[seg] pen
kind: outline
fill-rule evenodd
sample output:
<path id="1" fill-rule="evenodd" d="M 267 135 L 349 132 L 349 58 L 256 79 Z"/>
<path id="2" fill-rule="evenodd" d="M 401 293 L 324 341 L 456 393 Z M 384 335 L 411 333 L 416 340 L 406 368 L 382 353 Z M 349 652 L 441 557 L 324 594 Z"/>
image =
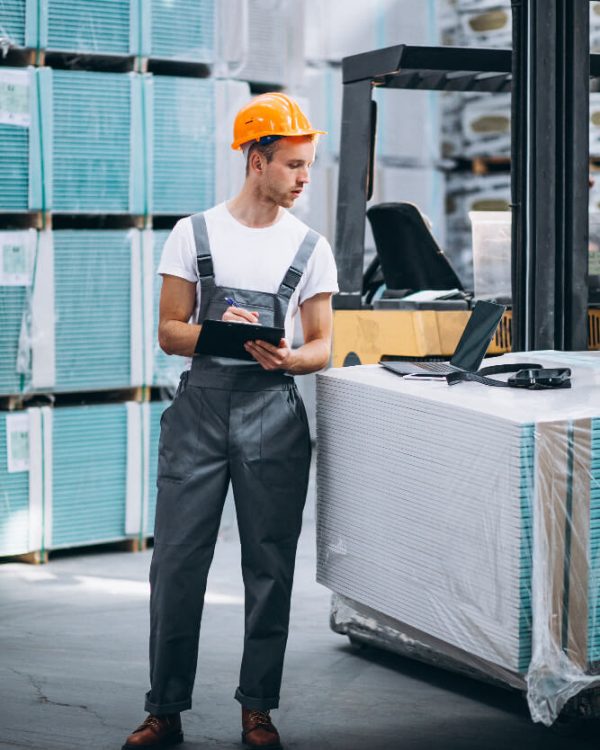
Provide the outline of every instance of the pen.
<path id="1" fill-rule="evenodd" d="M 233 299 L 229 297 L 225 297 L 225 301 L 231 306 L 236 307 L 240 307 L 240 305 Z"/>

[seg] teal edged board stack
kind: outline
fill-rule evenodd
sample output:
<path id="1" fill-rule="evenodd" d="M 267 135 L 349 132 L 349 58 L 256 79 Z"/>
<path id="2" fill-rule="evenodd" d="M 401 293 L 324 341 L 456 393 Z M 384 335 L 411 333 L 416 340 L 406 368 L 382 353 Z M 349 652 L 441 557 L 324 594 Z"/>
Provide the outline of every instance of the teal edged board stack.
<path id="1" fill-rule="evenodd" d="M 156 270 L 169 231 L 137 230 L 61 230 L 39 232 L 34 230 L 0 231 L 0 312 L 3 323 L 3 335 L 0 339 L 0 396 L 36 392 L 93 392 L 149 385 L 176 390 L 186 358 L 166 355 L 159 347 L 157 333 L 161 279 Z"/>
<path id="2" fill-rule="evenodd" d="M 51 537 L 46 548 L 53 549 L 126 539 L 125 521 L 127 480 L 127 416 L 125 404 L 54 408 L 52 420 L 52 468 Z M 49 512 L 48 497 L 45 511 Z"/>
<path id="3" fill-rule="evenodd" d="M 146 78 L 146 105 L 152 113 L 151 152 L 152 175 L 149 202 L 150 212 L 154 214 L 189 214 L 210 208 L 214 203 L 215 167 L 215 83 L 213 79 L 155 76 Z"/>
<path id="4" fill-rule="evenodd" d="M 144 493 L 148 485 L 150 468 L 146 459 L 149 449 L 150 434 L 145 428 L 144 411 L 149 411 L 149 404 L 121 402 L 78 406 L 32 407 L 27 410 L 0 414 L 0 556 L 49 551 L 140 537 L 147 535 L 142 525 Z"/>
<path id="5" fill-rule="evenodd" d="M 143 11 L 149 11 L 150 19 L 143 19 L 144 30 L 149 38 L 146 49 L 141 53 L 156 59 L 203 63 L 213 63 L 215 58 L 215 0 L 151 0 Z"/>
<path id="6" fill-rule="evenodd" d="M 152 254 L 151 285 L 153 304 L 152 337 L 148 344 L 151 348 L 153 360 L 152 369 L 153 374 L 151 385 L 161 387 L 176 389 L 185 366 L 186 358 L 175 355 L 168 355 L 159 347 L 157 334 L 159 305 L 161 286 L 161 278 L 157 273 L 164 244 L 169 234 L 169 231 L 153 230 L 148 238 L 152 245 Z"/>
<path id="7" fill-rule="evenodd" d="M 1 35 L 12 47 L 44 50 L 48 52 L 121 57 L 142 56 L 157 59 L 210 64 L 215 60 L 215 0 L 152 0 L 146 3 L 141 0 L 25 0 L 3 0 L 1 9 L 2 15 Z"/>
<path id="8" fill-rule="evenodd" d="M 9 413 L 0 413 L 0 556 L 24 554 L 31 550 L 30 529 L 30 513 L 28 459 L 28 417 L 26 412 L 13 412 Z"/>

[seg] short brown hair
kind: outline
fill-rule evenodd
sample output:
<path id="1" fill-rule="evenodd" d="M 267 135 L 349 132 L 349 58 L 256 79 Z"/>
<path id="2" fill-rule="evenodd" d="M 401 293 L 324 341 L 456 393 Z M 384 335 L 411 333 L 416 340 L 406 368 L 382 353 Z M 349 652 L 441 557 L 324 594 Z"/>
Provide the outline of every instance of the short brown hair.
<path id="1" fill-rule="evenodd" d="M 281 139 L 276 140 L 265 144 L 257 141 L 251 145 L 248 151 L 246 162 L 246 177 L 249 173 L 249 168 L 250 158 L 253 153 L 257 152 L 265 158 L 268 164 L 272 161 L 276 150 Z"/>

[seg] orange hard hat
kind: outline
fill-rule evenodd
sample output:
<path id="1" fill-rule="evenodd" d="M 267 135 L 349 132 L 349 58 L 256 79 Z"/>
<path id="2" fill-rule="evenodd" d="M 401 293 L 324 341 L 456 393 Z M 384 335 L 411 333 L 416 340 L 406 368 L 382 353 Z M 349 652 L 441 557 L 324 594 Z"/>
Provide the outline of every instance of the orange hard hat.
<path id="1" fill-rule="evenodd" d="M 302 136 L 326 133 L 323 131 L 314 129 L 296 101 L 291 97 L 281 92 L 272 92 L 259 95 L 252 100 L 237 113 L 234 123 L 234 139 L 231 145 L 232 149 L 239 149 L 245 143 L 252 141 L 257 141 L 266 136 Z"/>

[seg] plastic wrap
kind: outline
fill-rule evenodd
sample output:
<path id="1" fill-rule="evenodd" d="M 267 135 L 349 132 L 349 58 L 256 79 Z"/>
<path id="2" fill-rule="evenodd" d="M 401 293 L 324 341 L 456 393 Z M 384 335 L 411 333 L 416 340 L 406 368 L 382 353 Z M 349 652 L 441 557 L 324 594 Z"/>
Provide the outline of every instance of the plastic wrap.
<path id="1" fill-rule="evenodd" d="M 600 405 L 597 395 L 600 355 L 541 352 L 540 365 L 573 366 L 573 387 L 569 390 L 531 391 L 492 388 L 471 382 L 450 388 L 445 382 L 408 382 L 374 365 L 339 369 L 318 376 L 318 446 L 317 492 L 318 580 L 335 592 L 367 608 L 372 619 L 395 625 L 442 661 L 448 658 L 493 680 L 525 689 L 532 718 L 549 726 L 571 698 L 599 684 L 600 638 L 599 577 L 600 571 L 600 460 Z M 535 352 L 524 355 L 506 355 L 495 362 L 536 360 Z"/>

